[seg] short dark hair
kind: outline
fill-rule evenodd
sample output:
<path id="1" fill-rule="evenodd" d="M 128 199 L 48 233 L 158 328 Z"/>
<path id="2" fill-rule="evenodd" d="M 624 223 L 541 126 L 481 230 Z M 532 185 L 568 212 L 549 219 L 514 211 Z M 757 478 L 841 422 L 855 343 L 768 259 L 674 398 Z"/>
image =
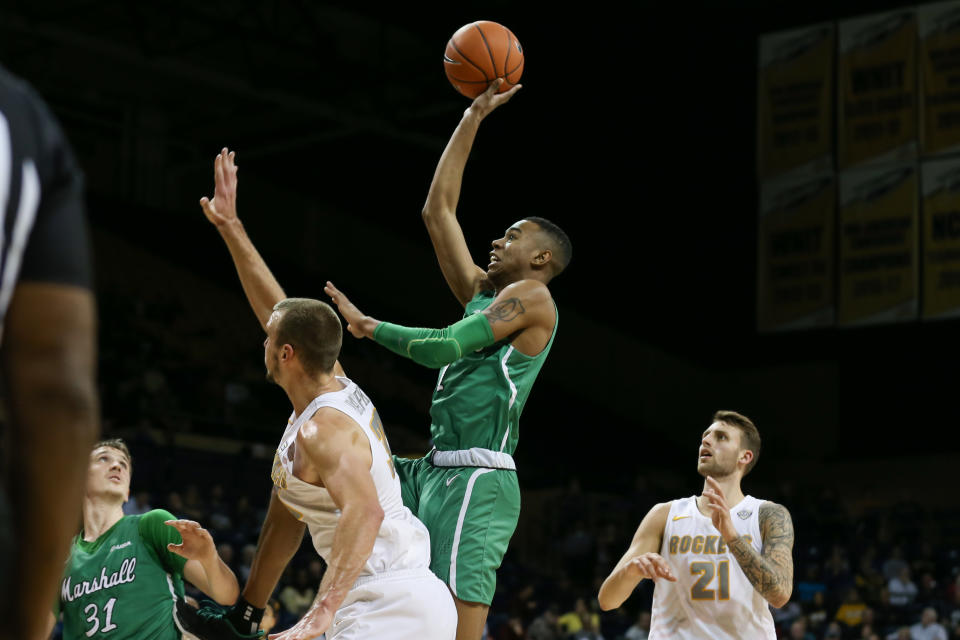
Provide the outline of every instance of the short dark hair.
<path id="1" fill-rule="evenodd" d="M 91 453 L 101 447 L 108 447 L 119 450 L 126 456 L 131 473 L 132 471 L 132 456 L 128 447 L 124 440 L 120 438 L 111 438 L 102 440 L 96 443 L 91 450 Z"/>
<path id="2" fill-rule="evenodd" d="M 318 300 L 303 298 L 288 298 L 277 303 L 272 310 L 282 312 L 278 323 L 276 341 L 279 346 L 290 343 L 300 359 L 307 374 L 312 375 L 331 372 L 339 355 L 342 341 L 342 327 L 338 316 L 328 304 Z"/>
<path id="3" fill-rule="evenodd" d="M 548 238 L 551 245 L 550 248 L 553 254 L 554 272 L 554 277 L 562 272 L 568 265 L 572 257 L 572 244 L 567 234 L 557 225 L 551 221 L 542 217 L 536 216 L 529 216 L 524 219 L 537 224 Z"/>
<path id="4" fill-rule="evenodd" d="M 719 410 L 713 415 L 713 422 L 721 422 L 727 425 L 737 428 L 741 433 L 741 448 L 752 451 L 754 455 L 752 460 L 746 465 L 743 476 L 749 473 L 756 464 L 759 457 L 761 446 L 761 440 L 759 432 L 757 428 L 749 418 L 737 412 L 725 410 Z"/>

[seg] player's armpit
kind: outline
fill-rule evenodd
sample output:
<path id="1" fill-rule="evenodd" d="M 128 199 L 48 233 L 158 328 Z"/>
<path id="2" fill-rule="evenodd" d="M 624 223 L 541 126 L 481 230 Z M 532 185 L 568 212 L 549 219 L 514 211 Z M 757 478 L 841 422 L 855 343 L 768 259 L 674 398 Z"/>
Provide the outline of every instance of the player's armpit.
<path id="1" fill-rule="evenodd" d="M 793 575 L 793 564 L 792 551 L 794 540 L 794 531 L 791 517 L 786 508 L 773 502 L 763 502 L 759 512 L 759 524 L 763 541 L 762 552 L 758 553 L 742 536 L 728 543 L 728 547 L 748 579 L 762 596 L 775 607 L 782 607 L 788 602 L 792 593 Z"/>

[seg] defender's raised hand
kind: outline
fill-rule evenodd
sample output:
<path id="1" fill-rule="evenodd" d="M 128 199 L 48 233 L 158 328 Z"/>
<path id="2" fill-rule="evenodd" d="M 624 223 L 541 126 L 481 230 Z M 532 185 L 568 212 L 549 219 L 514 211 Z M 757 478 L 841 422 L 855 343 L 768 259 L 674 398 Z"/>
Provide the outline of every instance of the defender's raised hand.
<path id="1" fill-rule="evenodd" d="M 215 188 L 213 200 L 206 197 L 200 198 L 200 204 L 208 220 L 215 225 L 219 227 L 237 219 L 236 204 L 237 178 L 237 167 L 235 163 L 235 152 L 230 151 L 225 146 L 216 157 L 214 163 L 214 174 Z"/>

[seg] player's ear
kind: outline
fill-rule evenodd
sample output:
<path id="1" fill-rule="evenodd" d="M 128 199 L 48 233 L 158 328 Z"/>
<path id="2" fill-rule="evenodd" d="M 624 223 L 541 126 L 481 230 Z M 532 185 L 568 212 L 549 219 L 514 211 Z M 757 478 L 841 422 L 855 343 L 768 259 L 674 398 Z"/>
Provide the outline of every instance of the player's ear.
<path id="1" fill-rule="evenodd" d="M 748 465 L 754 458 L 754 453 L 750 450 L 743 450 L 740 456 L 740 460 L 744 465 Z"/>
<path id="2" fill-rule="evenodd" d="M 549 263 L 552 259 L 552 251 L 549 249 L 542 249 L 534 256 L 532 261 L 534 265 L 539 266 L 544 266 Z"/>

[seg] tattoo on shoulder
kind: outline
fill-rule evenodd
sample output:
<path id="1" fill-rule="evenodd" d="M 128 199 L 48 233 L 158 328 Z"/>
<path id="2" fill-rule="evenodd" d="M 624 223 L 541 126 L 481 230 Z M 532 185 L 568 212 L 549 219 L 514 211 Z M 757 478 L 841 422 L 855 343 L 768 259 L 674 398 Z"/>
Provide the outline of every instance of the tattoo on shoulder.
<path id="1" fill-rule="evenodd" d="M 522 303 L 519 298 L 510 298 L 498 303 L 487 310 L 487 314 L 491 322 L 502 321 L 506 322 L 511 321 L 526 311 Z"/>
<path id="2" fill-rule="evenodd" d="M 794 537 L 794 531 L 791 517 L 786 508 L 776 503 L 766 501 L 760 508 L 758 517 L 764 545 L 773 544 L 785 544 L 792 548 Z"/>

